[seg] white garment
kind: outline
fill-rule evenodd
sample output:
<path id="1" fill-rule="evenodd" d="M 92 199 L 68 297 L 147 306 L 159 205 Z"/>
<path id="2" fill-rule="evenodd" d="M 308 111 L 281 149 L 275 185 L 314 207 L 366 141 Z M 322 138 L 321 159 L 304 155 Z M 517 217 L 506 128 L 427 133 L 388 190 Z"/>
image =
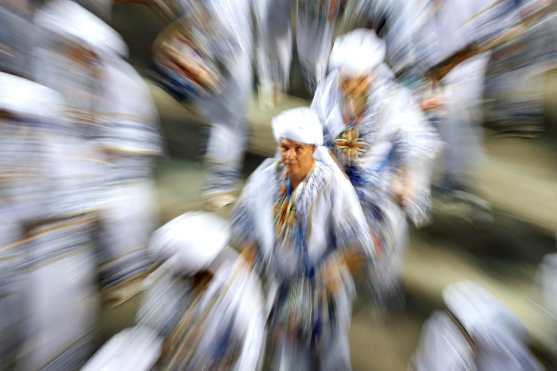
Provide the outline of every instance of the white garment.
<path id="1" fill-rule="evenodd" d="M 206 156 L 209 167 L 209 175 L 205 187 L 207 192 L 220 192 L 232 190 L 238 181 L 244 153 L 247 143 L 247 111 L 252 89 L 252 80 L 251 59 L 252 55 L 251 0 L 209 0 L 207 3 L 210 15 L 218 18 L 222 23 L 226 37 L 231 45 L 230 51 L 221 57 L 229 72 L 218 93 L 205 97 L 197 97 L 195 103 L 206 120 L 211 126 Z"/>
<path id="2" fill-rule="evenodd" d="M 215 275 L 204 292 L 194 302 L 189 280 L 170 271 L 155 272 L 146 293 L 138 314 L 138 326 L 132 330 L 119 334 L 103 347 L 91 361 L 89 366 L 91 370 L 97 370 L 93 366 L 101 362 L 111 370 L 120 370 L 117 366 L 126 367 L 121 369 L 131 371 L 130 364 L 138 363 L 151 364 L 159 358 L 161 341 L 172 334 L 185 311 L 192 313 L 202 313 L 217 295 L 216 306 L 210 309 L 198 346 L 191 355 L 193 361 L 200 367 L 222 346 L 219 342 L 231 326 L 231 333 L 225 345 L 231 347 L 240 346 L 240 353 L 233 369 L 239 371 L 254 371 L 260 369 L 265 345 L 265 323 L 262 292 L 257 278 L 254 273 L 236 265 L 229 261 L 226 261 L 214 271 Z M 132 343 L 123 342 L 121 338 L 128 337 L 131 333 L 146 333 L 148 337 L 142 336 L 149 342 L 142 342 L 140 349 Z M 117 353 L 119 357 L 109 356 Z"/>
<path id="3" fill-rule="evenodd" d="M 380 293 L 395 287 L 401 271 L 407 232 L 407 216 L 418 226 L 428 221 L 430 202 L 430 178 L 435 158 L 441 146 L 439 139 L 427 123 L 408 92 L 394 83 L 382 70 L 385 66 L 380 66 L 374 73 L 374 79 L 369 92 L 367 108 L 361 121 L 353 127 L 344 122 L 343 112 L 344 98 L 340 88 L 340 77 L 338 71 L 331 72 L 318 88 L 311 107 L 318 113 L 324 127 L 326 144 L 336 156 L 341 168 L 347 175 L 357 191 L 361 206 L 365 214 L 370 232 L 381 240 L 383 247 L 383 259 L 379 259 L 372 278 L 372 283 Z M 413 192 L 404 210 L 393 199 L 395 182 L 400 170 L 407 170 Z M 354 143 L 361 149 L 357 153 L 353 152 Z M 347 141 L 351 141 L 353 145 L 343 145 Z"/>
<path id="4" fill-rule="evenodd" d="M 151 371 L 159 357 L 162 346 L 162 340 L 157 333 L 147 328 L 139 326 L 127 329 L 112 337 L 87 363 L 81 370 L 84 371 Z"/>
<path id="5" fill-rule="evenodd" d="M 105 88 L 102 92 L 101 103 L 98 108 L 100 129 L 97 138 L 92 141 L 96 147 L 100 158 L 108 163 L 102 175 L 101 198 L 98 205 L 101 230 L 99 247 L 101 283 L 104 287 L 123 283 L 145 272 L 151 263 L 147 253 L 148 241 L 157 224 L 157 213 L 156 188 L 151 179 L 155 158 L 162 152 L 158 127 L 158 113 L 146 84 L 136 71 L 127 63 L 115 55 L 110 56 L 106 55 L 103 59 L 104 63 L 103 75 Z M 104 156 L 103 150 L 113 151 L 110 156 Z"/>
<path id="6" fill-rule="evenodd" d="M 330 6 L 329 1 L 322 2 L 320 15 L 313 13 L 315 2 L 304 0 L 262 0 L 256 2 L 255 15 L 258 27 L 258 43 L 257 57 L 259 80 L 261 86 L 266 89 L 273 85 L 287 89 L 290 75 L 290 65 L 293 53 L 293 37 L 295 37 L 296 48 L 306 85 L 309 90 L 313 92 L 317 85 L 326 75 L 329 55 L 333 40 L 336 15 L 331 19 L 326 19 L 326 9 Z M 292 14 L 296 14 L 295 32 L 293 31 L 292 20 Z"/>
<path id="7" fill-rule="evenodd" d="M 19 370 L 28 370 L 39 369 L 56 370 L 64 368 L 76 369 L 84 363 L 91 353 L 94 327 L 98 302 L 95 286 L 95 260 L 90 239 L 92 224 L 86 220 L 72 220 L 58 224 L 44 225 L 35 237 L 29 242 L 30 258 L 30 267 L 25 279 L 26 303 L 29 315 L 25 324 L 28 335 L 22 356 L 17 366 Z"/>
<path id="8" fill-rule="evenodd" d="M 374 253 L 364 216 L 355 193 L 349 181 L 326 163 L 317 160 L 312 170 L 290 195 L 288 203 L 283 202 L 287 186 L 282 167 L 278 159 L 268 159 L 253 173 L 245 187 L 233 213 L 232 242 L 238 246 L 257 246 L 256 266 L 262 271 L 269 285 L 267 292 L 268 311 L 273 313 L 271 322 L 272 332 L 284 325 L 285 318 L 292 318 L 293 313 L 288 298 L 298 292 L 296 288 L 302 283 L 312 282 L 315 291 L 322 290 L 325 279 L 323 268 L 327 263 L 335 264 L 346 248 L 357 249 L 365 258 L 374 259 Z M 313 348 L 307 337 L 314 331 L 312 326 L 313 314 L 324 308 L 312 300 L 314 292 L 309 286 L 302 286 L 308 289 L 307 296 L 293 305 L 303 305 L 305 320 L 298 321 L 296 326 L 303 326 L 306 335 L 293 339 L 283 332 L 279 334 L 273 358 L 277 369 L 311 369 L 311 359 L 318 358 L 325 369 L 345 369 L 350 367 L 346 335 L 350 322 L 351 304 L 354 294 L 354 286 L 350 274 L 340 266 L 341 286 L 338 291 L 330 296 L 326 302 L 334 308 L 335 316 L 324 315 L 322 319 L 322 332 L 319 337 L 319 352 Z M 277 217 L 275 212 L 286 206 L 295 216 L 284 216 L 288 221 L 281 224 L 281 214 Z"/>

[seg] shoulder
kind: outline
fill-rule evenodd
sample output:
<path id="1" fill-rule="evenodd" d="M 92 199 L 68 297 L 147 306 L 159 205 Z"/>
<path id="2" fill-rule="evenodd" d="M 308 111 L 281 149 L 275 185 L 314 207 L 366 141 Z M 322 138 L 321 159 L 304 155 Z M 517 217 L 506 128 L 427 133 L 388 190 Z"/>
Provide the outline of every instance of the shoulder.
<path id="1" fill-rule="evenodd" d="M 258 194 L 264 192 L 268 190 L 270 185 L 274 182 L 276 172 L 279 165 L 279 161 L 274 158 L 268 158 L 263 161 L 249 177 L 242 193 L 254 193 Z"/>

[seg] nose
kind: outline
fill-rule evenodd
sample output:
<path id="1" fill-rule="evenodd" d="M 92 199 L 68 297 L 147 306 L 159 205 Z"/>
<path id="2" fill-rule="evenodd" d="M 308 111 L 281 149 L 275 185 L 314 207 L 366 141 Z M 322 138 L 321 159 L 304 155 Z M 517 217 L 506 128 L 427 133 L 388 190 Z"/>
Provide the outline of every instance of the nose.
<path id="1" fill-rule="evenodd" d="M 295 160 L 296 156 L 295 150 L 293 149 L 288 149 L 285 153 L 285 158 L 287 161 L 291 161 Z"/>

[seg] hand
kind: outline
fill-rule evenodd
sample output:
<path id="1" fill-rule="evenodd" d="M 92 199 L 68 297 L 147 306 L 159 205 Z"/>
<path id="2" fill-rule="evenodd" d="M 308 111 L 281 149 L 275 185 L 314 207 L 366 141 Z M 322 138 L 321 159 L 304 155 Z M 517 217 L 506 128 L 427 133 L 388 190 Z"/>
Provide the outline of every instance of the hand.
<path id="1" fill-rule="evenodd" d="M 422 111 L 427 112 L 433 110 L 439 109 L 445 105 L 445 100 L 441 97 L 432 97 L 434 98 L 427 99 L 423 101 L 422 100 L 421 107 Z"/>
<path id="2" fill-rule="evenodd" d="M 255 265 L 256 259 L 256 252 L 257 254 L 255 247 L 251 246 L 247 246 L 242 249 L 242 250 L 240 254 L 240 258 L 243 263 L 247 265 L 250 269 Z"/>
<path id="3" fill-rule="evenodd" d="M 342 286 L 342 279 L 341 266 L 335 259 L 334 261 L 325 263 L 325 265 L 321 269 L 321 277 L 325 290 L 326 296 L 332 296 L 336 294 Z"/>
<path id="4" fill-rule="evenodd" d="M 410 181 L 409 177 L 404 170 L 395 180 L 393 184 L 393 196 L 396 203 L 402 208 L 407 207 L 410 200 L 411 200 L 413 192 Z"/>

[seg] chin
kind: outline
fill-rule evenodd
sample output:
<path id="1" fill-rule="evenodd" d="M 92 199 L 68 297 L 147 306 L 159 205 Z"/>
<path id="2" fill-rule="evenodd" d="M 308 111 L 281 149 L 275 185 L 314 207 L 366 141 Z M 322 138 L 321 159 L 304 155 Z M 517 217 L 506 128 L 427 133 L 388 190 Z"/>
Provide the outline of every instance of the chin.
<path id="1" fill-rule="evenodd" d="M 294 165 L 286 165 L 286 168 L 289 174 L 294 175 L 292 174 L 297 174 L 300 170 L 298 166 Z"/>

